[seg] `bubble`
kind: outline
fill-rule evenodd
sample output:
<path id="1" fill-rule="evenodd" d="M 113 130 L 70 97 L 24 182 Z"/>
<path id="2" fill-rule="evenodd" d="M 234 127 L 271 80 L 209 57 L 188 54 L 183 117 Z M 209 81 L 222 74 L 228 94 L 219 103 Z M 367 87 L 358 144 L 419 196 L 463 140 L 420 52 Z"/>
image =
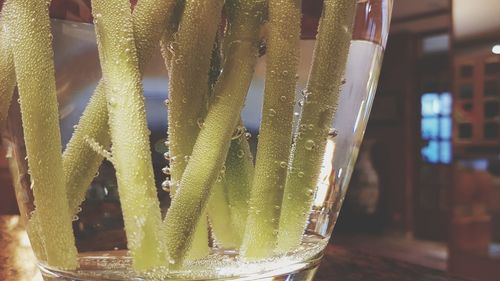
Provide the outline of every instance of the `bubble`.
<path id="1" fill-rule="evenodd" d="M 273 109 L 269 109 L 269 116 L 274 117 L 276 115 L 276 111 Z"/>
<path id="2" fill-rule="evenodd" d="M 170 141 L 168 140 L 167 139 L 164 143 L 165 146 L 168 147 L 170 146 Z"/>
<path id="3" fill-rule="evenodd" d="M 280 99 L 282 101 L 286 101 L 286 96 L 281 96 Z"/>
<path id="4" fill-rule="evenodd" d="M 304 177 L 304 173 L 302 172 L 298 172 L 297 176 L 300 178 Z"/>
<path id="5" fill-rule="evenodd" d="M 162 168 L 162 172 L 166 175 L 170 175 L 171 172 L 170 167 L 167 166 L 167 167 Z"/>
<path id="6" fill-rule="evenodd" d="M 315 142 L 312 140 L 307 140 L 305 144 L 305 149 L 308 150 L 312 150 L 315 146 Z"/>
<path id="7" fill-rule="evenodd" d="M 184 161 L 187 162 L 190 160 L 191 156 L 187 155 L 185 156 L 184 157 Z"/>
<path id="8" fill-rule="evenodd" d="M 245 154 L 243 150 L 238 150 L 237 155 L 237 157 L 241 159 L 242 158 L 243 158 Z"/>
<path id="9" fill-rule="evenodd" d="M 328 137 L 331 137 L 332 138 L 337 136 L 338 135 L 338 131 L 334 128 L 331 128 L 328 133 Z"/>
<path id="10" fill-rule="evenodd" d="M 282 161 L 281 163 L 280 161 L 280 167 L 282 168 L 286 168 L 288 166 L 286 162 Z"/>
<path id="11" fill-rule="evenodd" d="M 169 192 L 170 192 L 170 189 L 172 185 L 172 182 L 170 180 L 166 180 L 162 182 L 161 186 L 164 191 Z"/>
<path id="12" fill-rule="evenodd" d="M 246 130 L 244 126 L 237 126 L 234 132 L 233 131 L 232 140 L 234 140 L 240 138 L 245 132 Z"/>

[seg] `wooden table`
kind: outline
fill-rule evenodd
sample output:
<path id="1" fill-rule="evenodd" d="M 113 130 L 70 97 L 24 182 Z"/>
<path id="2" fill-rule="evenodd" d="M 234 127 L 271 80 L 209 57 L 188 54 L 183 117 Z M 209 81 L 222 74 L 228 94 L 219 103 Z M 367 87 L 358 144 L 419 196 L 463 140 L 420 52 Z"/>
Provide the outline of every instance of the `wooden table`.
<path id="1" fill-rule="evenodd" d="M 326 254 L 318 271 L 316 276 L 316 280 L 323 281 L 359 281 L 364 280 L 375 281 L 463 281 L 462 279 L 454 278 L 443 272 L 390 259 L 367 255 L 338 246 L 329 245 L 327 249 Z M 22 225 L 18 216 L 0 216 L 0 280 L 5 281 L 25 281 L 42 280 L 41 275 L 35 264 L 35 258 L 31 250 L 24 227 Z"/>

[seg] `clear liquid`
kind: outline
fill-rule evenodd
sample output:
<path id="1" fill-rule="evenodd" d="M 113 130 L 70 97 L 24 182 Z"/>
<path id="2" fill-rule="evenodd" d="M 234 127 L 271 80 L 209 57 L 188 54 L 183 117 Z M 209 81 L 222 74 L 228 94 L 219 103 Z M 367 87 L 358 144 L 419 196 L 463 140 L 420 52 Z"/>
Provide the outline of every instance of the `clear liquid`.
<path id="1" fill-rule="evenodd" d="M 49 272 L 72 278 L 105 278 L 111 280 L 131 280 L 203 279 L 236 278 L 250 279 L 277 276 L 302 270 L 318 263 L 339 213 L 348 183 L 351 170 L 355 162 L 353 155 L 357 155 L 373 100 L 383 49 L 378 45 L 365 41 L 352 41 L 346 73 L 346 83 L 343 87 L 338 114 L 333 126 L 339 134 L 328 142 L 321 173 L 303 242 L 295 251 L 287 254 L 257 261 L 246 261 L 239 256 L 237 251 L 218 248 L 215 241 L 211 238 L 211 254 L 205 258 L 194 261 L 187 261 L 183 270 L 173 271 L 164 266 L 143 274 L 138 274 L 132 270 L 132 259 L 127 255 L 126 244 L 117 194 L 113 191 L 116 187 L 113 183 L 109 183 L 109 172 L 101 170 L 93 185 L 93 192 L 89 196 L 78 219 L 73 223 L 80 251 L 80 269 L 68 272 L 45 268 Z M 261 85 L 258 71 L 250 89 L 246 110 L 255 111 L 255 103 L 262 98 L 261 91 L 255 89 Z M 303 67 L 309 66 L 314 41 L 302 41 Z M 305 85 L 306 77 L 299 77 L 298 94 Z M 243 119 L 257 121 L 243 112 Z M 154 87 L 148 84 L 149 79 L 145 77 L 145 88 Z M 114 237 L 106 242 L 102 237 Z M 355 110 L 357 114 L 347 113 Z"/>
<path id="2" fill-rule="evenodd" d="M 219 249 L 213 248 L 210 255 L 205 258 L 194 261 L 186 261 L 184 269 L 175 271 L 170 270 L 166 267 L 162 267 L 140 274 L 132 270 L 132 259 L 122 250 L 107 252 L 90 252 L 79 256 L 80 269 L 69 272 L 41 266 L 45 274 L 66 278 L 78 278 L 75 280 L 82 280 L 99 277 L 99 280 L 161 280 L 176 279 L 197 280 L 238 278 L 240 280 L 251 280 L 285 275 L 315 266 L 319 263 L 322 253 L 328 242 L 327 238 L 314 235 L 305 235 L 303 243 L 294 251 L 287 254 L 256 261 L 246 261 L 240 258 L 237 251 Z"/>

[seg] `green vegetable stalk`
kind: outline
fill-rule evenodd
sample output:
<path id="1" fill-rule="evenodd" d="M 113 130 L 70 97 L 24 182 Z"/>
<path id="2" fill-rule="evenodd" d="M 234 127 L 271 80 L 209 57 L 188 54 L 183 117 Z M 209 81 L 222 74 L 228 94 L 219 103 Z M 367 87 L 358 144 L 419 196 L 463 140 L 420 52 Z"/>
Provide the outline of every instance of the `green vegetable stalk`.
<path id="1" fill-rule="evenodd" d="M 187 164 L 200 129 L 198 125 L 203 117 L 208 103 L 209 83 L 208 71 L 210 67 L 210 61 L 214 40 L 219 24 L 223 4 L 224 0 L 186 0 L 183 15 L 174 41 L 170 44 L 172 53 L 170 78 L 169 83 L 169 106 L 168 111 L 171 184 L 170 189 L 171 195 L 175 196 L 177 185 L 181 178 Z"/>
<path id="2" fill-rule="evenodd" d="M 286 252 L 296 248 L 301 242 L 309 213 L 320 170 L 328 135 L 337 107 L 341 83 L 347 59 L 351 39 L 356 1 L 348 0 L 325 0 L 323 13 L 320 23 L 309 80 L 304 95 L 303 107 L 300 119 L 299 131 L 295 139 L 292 165 L 286 185 L 279 230 L 278 247 L 279 251 Z"/>
<path id="3" fill-rule="evenodd" d="M 116 170 L 123 214 L 129 249 L 134 260 L 134 269 L 139 270 L 148 270 L 165 263 L 167 259 L 160 236 L 161 216 L 154 180 L 149 143 L 149 131 L 147 127 L 138 58 L 137 59 L 132 17 L 129 0 L 96 0 L 92 3 L 99 53 L 105 86 L 106 97 L 109 119 L 109 124 L 113 149 L 112 161 Z"/>
<path id="4" fill-rule="evenodd" d="M 15 74 L 13 57 L 8 38 L 6 33 L 4 30 L 4 16 L 0 13 L 0 127 L 6 120 L 10 104 L 16 83 L 16 79 Z"/>
<path id="5" fill-rule="evenodd" d="M 276 245 L 277 236 L 283 192 L 286 180 L 292 137 L 292 128 L 295 99 L 296 76 L 299 62 L 300 25 L 301 13 L 301 0 L 278 0 L 269 2 L 269 20 L 268 24 L 266 81 L 262 119 L 260 128 L 255 171 L 250 202 L 250 210 L 242 250 L 244 256 L 249 259 L 255 259 L 271 256 Z"/>
<path id="6" fill-rule="evenodd" d="M 174 35 L 178 30 L 180 21 L 181 21 L 185 3 L 185 0 L 177 0 L 174 8 L 173 15 L 167 23 L 164 31 L 160 40 L 160 50 L 165 62 L 166 67 L 170 76 L 172 56 L 173 58 L 172 42 L 174 42 Z"/>
<path id="7" fill-rule="evenodd" d="M 108 118 L 105 93 L 104 88 L 104 82 L 100 81 L 89 103 L 84 112 L 74 133 L 63 154 L 63 163 L 66 180 L 67 195 L 70 208 L 73 214 L 77 213 L 78 206 L 83 202 L 88 187 L 92 181 L 104 157 L 95 151 L 88 143 L 89 140 L 99 144 L 107 150 L 110 146 L 111 142 L 109 134 Z M 147 62 L 151 59 L 152 53 L 158 42 L 167 21 L 172 18 L 174 7 L 176 0 L 165 0 L 161 1 L 151 0 L 141 0 L 135 7 L 132 18 L 135 38 L 135 42 L 139 64 L 139 68 L 141 75 Z"/>
<path id="8" fill-rule="evenodd" d="M 225 56 L 224 70 L 214 88 L 214 98 L 199 134 L 190 159 L 182 177 L 179 188 L 166 215 L 166 235 L 169 254 L 175 267 L 180 267 L 185 259 L 185 252 L 193 239 L 193 230 L 205 208 L 212 187 L 220 173 L 229 149 L 234 129 L 237 124 L 253 74 L 258 51 L 259 28 L 261 24 L 265 5 L 265 1 L 248 0 L 232 0 L 226 2 L 226 7 L 232 11 L 228 15 L 229 24 L 225 39 L 232 43 Z"/>
<path id="9" fill-rule="evenodd" d="M 169 137 L 170 171 L 171 175 L 169 188 L 172 197 L 176 196 L 177 187 L 191 155 L 196 138 L 200 130 L 199 126 L 207 108 L 209 92 L 209 72 L 212 49 L 219 23 L 224 0 L 186 0 L 183 8 L 184 12 L 174 39 L 170 44 L 171 58 L 170 66 L 168 119 L 169 125 Z M 198 245 L 203 247 L 192 247 L 189 255 L 191 260 L 208 255 L 208 226 L 205 214 L 196 228 L 194 245 Z"/>
<path id="10" fill-rule="evenodd" d="M 66 269 L 74 269 L 77 265 L 76 257 L 77 253 L 73 234 L 70 214 L 64 186 L 65 182 L 62 163 L 58 108 L 56 93 L 51 35 L 47 0 L 9 0 L 4 8 L 6 19 L 5 23 L 12 49 L 20 100 L 24 135 L 35 205 L 39 218 L 38 226 L 40 239 L 44 246 L 46 253 L 48 265 Z"/>
<path id="11" fill-rule="evenodd" d="M 212 223 L 212 227 L 217 241 L 227 248 L 240 248 L 246 225 L 248 213 L 248 202 L 250 195 L 251 185 L 254 173 L 253 158 L 245 134 L 232 141 L 225 163 L 226 169 L 220 182 L 217 182 L 213 188 L 208 204 L 209 212 L 209 217 Z"/>

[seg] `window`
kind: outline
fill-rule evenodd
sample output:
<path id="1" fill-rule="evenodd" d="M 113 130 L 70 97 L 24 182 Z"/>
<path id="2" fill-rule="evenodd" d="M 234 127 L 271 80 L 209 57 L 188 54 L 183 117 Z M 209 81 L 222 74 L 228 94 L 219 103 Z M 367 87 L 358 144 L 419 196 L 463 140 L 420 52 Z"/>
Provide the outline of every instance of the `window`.
<path id="1" fill-rule="evenodd" d="M 452 130 L 452 121 L 451 117 L 452 109 L 452 98 L 450 93 L 425 93 L 421 99 L 421 113 L 422 117 L 421 124 L 421 136 L 425 143 L 425 145 L 421 150 L 422 157 L 425 162 L 435 164 L 447 164 L 451 162 L 452 158 L 452 148 L 451 144 Z"/>

